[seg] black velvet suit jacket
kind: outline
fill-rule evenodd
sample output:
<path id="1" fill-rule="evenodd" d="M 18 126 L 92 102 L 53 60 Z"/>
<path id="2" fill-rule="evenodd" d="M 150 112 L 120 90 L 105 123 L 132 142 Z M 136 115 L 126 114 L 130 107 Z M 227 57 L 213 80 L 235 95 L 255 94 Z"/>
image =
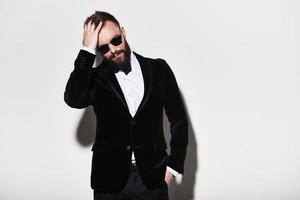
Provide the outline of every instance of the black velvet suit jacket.
<path id="1" fill-rule="evenodd" d="M 77 108 L 84 108 L 90 105 L 93 105 L 97 120 L 96 135 L 95 141 L 92 148 L 93 153 L 91 175 L 91 187 L 98 192 L 107 192 L 116 193 L 121 191 L 125 185 L 130 172 L 131 154 L 134 150 L 137 165 L 145 185 L 150 189 L 154 189 L 164 183 L 164 176 L 167 165 L 180 173 L 184 172 L 184 163 L 188 141 L 188 122 L 182 99 L 174 76 L 168 64 L 162 59 L 152 59 L 144 57 L 135 53 L 136 57 L 140 64 L 144 81 L 144 96 L 135 116 L 130 115 L 124 96 L 112 69 L 105 61 L 96 68 L 92 68 L 95 59 L 95 55 L 81 49 L 74 63 L 75 67 L 71 73 L 64 92 L 64 100 L 70 107 Z M 171 140 L 170 143 L 170 154 L 168 155 L 166 151 L 167 148 L 163 132 L 163 107 L 170 123 Z"/>

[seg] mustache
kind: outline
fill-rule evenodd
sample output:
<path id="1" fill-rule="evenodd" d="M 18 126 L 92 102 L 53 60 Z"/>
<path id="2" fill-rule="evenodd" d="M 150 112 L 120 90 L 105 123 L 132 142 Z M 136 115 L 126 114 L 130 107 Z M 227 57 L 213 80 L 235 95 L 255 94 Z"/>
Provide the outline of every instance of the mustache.
<path id="1" fill-rule="evenodd" d="M 124 53 L 125 53 L 125 50 L 120 50 L 116 52 L 109 57 L 109 59 L 113 59 L 113 58 L 118 56 L 119 54 Z"/>

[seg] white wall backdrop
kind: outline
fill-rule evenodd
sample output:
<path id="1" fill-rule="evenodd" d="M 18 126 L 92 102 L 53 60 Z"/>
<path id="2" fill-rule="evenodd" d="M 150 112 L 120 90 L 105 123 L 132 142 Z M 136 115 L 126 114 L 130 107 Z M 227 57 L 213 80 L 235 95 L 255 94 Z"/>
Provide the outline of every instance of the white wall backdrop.
<path id="1" fill-rule="evenodd" d="M 293 200 L 300 199 L 300 127 L 299 123 L 300 117 L 300 2 L 294 0 L 199 0 L 133 1 L 76 0 L 72 1 L 44 0 L 13 1 L 2 0 L 0 4 L 0 87 L 1 91 L 0 134 L 0 200 L 39 200 L 68 199 L 73 200 L 92 199 L 92 191 L 90 185 L 91 144 L 94 127 L 91 109 L 79 110 L 70 108 L 62 101 L 66 82 L 73 67 L 73 63 L 81 46 L 83 23 L 86 17 L 96 10 L 105 10 L 115 15 L 126 29 L 129 42 L 136 52 L 149 57 L 161 57 L 167 60 L 174 72 L 183 94 L 190 119 L 190 145 L 186 165 L 187 170 L 182 186 L 173 185 L 170 189 L 171 200 L 185 200 L 189 199 L 202 200 Z"/>

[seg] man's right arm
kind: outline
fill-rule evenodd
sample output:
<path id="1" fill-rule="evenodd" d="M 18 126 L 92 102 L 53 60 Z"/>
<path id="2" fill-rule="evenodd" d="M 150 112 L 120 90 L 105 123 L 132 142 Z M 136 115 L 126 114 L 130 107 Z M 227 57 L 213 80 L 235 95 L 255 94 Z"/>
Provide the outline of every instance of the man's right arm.
<path id="1" fill-rule="evenodd" d="M 65 89 L 64 96 L 64 100 L 70 107 L 77 108 L 85 108 L 93 103 L 93 95 L 92 86 L 94 71 L 93 67 L 92 67 L 96 57 L 95 53 L 95 49 L 97 45 L 98 41 L 98 35 L 100 30 L 102 26 L 102 22 L 100 22 L 96 28 L 95 24 L 90 21 L 84 25 L 83 39 L 82 41 L 83 47 L 80 51 L 74 63 L 74 69 L 71 73 Z"/>
<path id="2" fill-rule="evenodd" d="M 92 104 L 93 99 L 91 93 L 91 88 L 93 76 L 93 71 L 94 71 L 92 67 L 95 59 L 95 55 L 89 52 L 81 49 L 74 63 L 74 68 L 70 75 L 70 76 L 66 85 L 65 91 L 64 94 L 64 100 L 70 107 L 77 108 L 84 108 Z"/>

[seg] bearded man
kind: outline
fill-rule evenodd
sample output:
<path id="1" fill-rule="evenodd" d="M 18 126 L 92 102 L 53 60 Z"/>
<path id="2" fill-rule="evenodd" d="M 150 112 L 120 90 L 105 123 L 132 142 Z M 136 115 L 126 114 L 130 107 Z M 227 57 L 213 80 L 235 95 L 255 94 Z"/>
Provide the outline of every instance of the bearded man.
<path id="1" fill-rule="evenodd" d="M 84 24 L 82 47 L 74 63 L 74 68 L 65 87 L 64 100 L 70 107 L 81 109 L 92 105 L 96 116 L 96 136 L 92 148 L 93 154 L 91 172 L 91 187 L 94 192 L 94 200 L 110 200 L 114 199 L 129 200 L 168 200 L 168 187 L 175 177 L 180 177 L 184 171 L 184 164 L 188 142 L 188 122 L 186 112 L 174 74 L 165 60 L 148 58 L 132 51 L 126 39 L 126 34 L 124 29 L 113 15 L 102 11 L 97 11 L 87 18 Z M 163 129 L 163 109 L 170 123 L 170 153 L 168 154 Z M 102 55 L 103 61 L 99 66 L 93 67 L 97 51 Z"/>

